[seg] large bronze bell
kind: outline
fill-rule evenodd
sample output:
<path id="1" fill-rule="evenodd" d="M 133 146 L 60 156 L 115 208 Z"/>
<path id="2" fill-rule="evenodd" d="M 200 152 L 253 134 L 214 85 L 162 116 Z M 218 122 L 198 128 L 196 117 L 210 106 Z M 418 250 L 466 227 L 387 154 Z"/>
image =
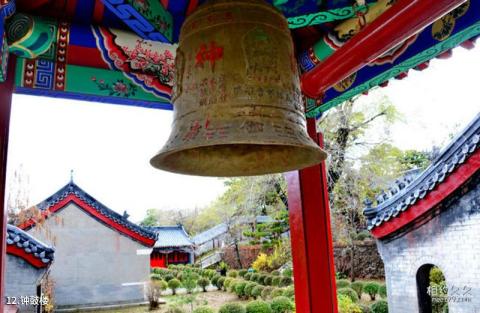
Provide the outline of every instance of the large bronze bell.
<path id="1" fill-rule="evenodd" d="M 174 111 L 173 130 L 165 146 L 150 162 L 154 167 L 172 172 L 195 175 L 228 177 L 258 175 L 300 169 L 317 164 L 326 158 L 326 153 L 317 146 L 307 134 L 297 66 L 291 37 L 285 17 L 274 8 L 262 0 L 212 0 L 203 5 L 186 20 L 181 30 L 179 45 L 176 58 L 176 80 L 173 97 Z"/>

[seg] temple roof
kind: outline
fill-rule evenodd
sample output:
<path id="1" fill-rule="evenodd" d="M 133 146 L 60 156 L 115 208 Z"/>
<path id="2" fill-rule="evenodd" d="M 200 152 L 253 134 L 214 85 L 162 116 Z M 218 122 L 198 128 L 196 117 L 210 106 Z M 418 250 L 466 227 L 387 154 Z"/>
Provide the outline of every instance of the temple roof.
<path id="1" fill-rule="evenodd" d="M 397 219 L 402 218 L 407 212 L 415 218 L 419 217 L 417 213 L 413 208 L 421 203 L 422 199 L 427 202 L 426 207 L 421 210 L 426 211 L 432 208 L 434 204 L 438 204 L 439 197 L 444 196 L 461 187 L 460 181 L 466 181 L 469 177 L 474 175 L 480 171 L 480 163 L 477 159 L 480 154 L 480 113 L 475 118 L 440 154 L 425 171 L 420 173 L 416 170 L 410 172 L 405 176 L 397 181 L 387 192 L 377 197 L 377 206 L 373 208 L 372 203 L 367 203 L 367 207 L 364 211 L 365 216 L 367 217 L 368 229 L 374 231 L 378 228 L 387 223 L 395 224 Z M 447 189 L 437 196 L 437 201 L 427 201 L 430 194 L 437 192 L 445 185 Z M 467 166 L 464 171 L 460 173 L 460 169 Z M 461 175 L 456 177 L 459 172 Z"/>
<path id="2" fill-rule="evenodd" d="M 50 214 L 54 214 L 60 211 L 64 208 L 73 203 L 83 210 L 93 218 L 110 228 L 126 236 L 147 246 L 153 246 L 157 237 L 156 233 L 148 230 L 128 220 L 125 215 L 122 215 L 110 209 L 98 201 L 71 181 L 66 185 L 51 196 L 36 206 L 44 213 L 47 218 Z M 32 219 L 19 226 L 23 229 L 27 230 L 35 226 L 36 221 Z"/>
<path id="3" fill-rule="evenodd" d="M 7 254 L 15 255 L 22 258 L 32 265 L 38 268 L 47 267 L 54 259 L 55 249 L 43 243 L 21 229 L 9 224 L 7 227 L 6 241 L 7 245 Z"/>
<path id="4" fill-rule="evenodd" d="M 157 234 L 158 236 L 157 240 L 154 246 L 156 248 L 181 247 L 188 247 L 193 245 L 193 243 L 182 225 L 175 226 L 164 226 L 148 227 L 147 229 Z"/>
<path id="5" fill-rule="evenodd" d="M 221 235 L 225 234 L 228 230 L 228 226 L 224 223 L 222 223 L 207 230 L 198 234 L 192 238 L 193 243 L 196 245 L 200 245 L 208 241 L 212 240 Z"/>

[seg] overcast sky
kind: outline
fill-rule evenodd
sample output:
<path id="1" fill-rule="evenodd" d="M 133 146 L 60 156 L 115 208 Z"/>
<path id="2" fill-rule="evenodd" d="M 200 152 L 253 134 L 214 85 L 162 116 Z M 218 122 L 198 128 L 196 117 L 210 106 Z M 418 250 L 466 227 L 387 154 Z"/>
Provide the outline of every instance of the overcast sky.
<path id="1" fill-rule="evenodd" d="M 22 164 L 29 178 L 30 202 L 34 204 L 40 202 L 66 184 L 70 178 L 70 170 L 74 169 L 74 181 L 82 188 L 110 208 L 119 212 L 128 211 L 135 222 L 141 220 L 147 209 L 193 208 L 205 206 L 224 191 L 222 180 L 215 178 L 202 178 L 172 174 L 154 169 L 149 165 L 149 159 L 161 148 L 169 133 L 173 112 L 49 98 L 14 95 L 10 132 L 8 177 Z M 410 76 L 402 81 L 392 81 L 388 87 L 373 92 L 361 101 L 373 101 L 386 93 L 404 117 L 404 122 L 399 122 L 391 128 L 393 143 L 403 149 L 428 149 L 433 145 L 444 144 L 450 133 L 456 129 L 461 130 L 480 111 L 479 88 L 477 74 L 480 67 L 480 49 L 469 51 L 457 47 L 451 60 L 432 60 L 430 68 L 422 72 L 411 71 Z"/>

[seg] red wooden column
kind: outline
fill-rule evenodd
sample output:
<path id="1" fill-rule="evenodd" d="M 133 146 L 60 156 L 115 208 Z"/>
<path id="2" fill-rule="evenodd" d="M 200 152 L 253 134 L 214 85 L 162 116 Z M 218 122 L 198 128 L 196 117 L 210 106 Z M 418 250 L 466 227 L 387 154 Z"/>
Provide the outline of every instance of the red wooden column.
<path id="1" fill-rule="evenodd" d="M 336 294 L 335 273 L 333 254 L 333 248 L 330 221 L 330 211 L 327 186 L 326 166 L 324 162 L 319 165 L 295 172 L 286 173 L 288 188 L 288 198 L 290 217 L 290 226 L 295 286 L 295 292 L 297 312 L 306 313 L 338 313 Z M 308 119 L 308 129 L 310 136 L 323 147 L 323 136 L 316 133 L 315 120 Z"/>
<path id="2" fill-rule="evenodd" d="M 8 68 L 8 78 L 6 82 L 0 84 L 0 214 L 0 227 L 2 227 L 0 237 L 0 313 L 4 312 L 5 267 L 6 263 L 6 233 L 7 215 L 5 203 L 5 191 L 6 169 L 10 118 L 11 102 L 14 85 L 14 67 L 15 62 L 14 58 L 11 57 Z"/>

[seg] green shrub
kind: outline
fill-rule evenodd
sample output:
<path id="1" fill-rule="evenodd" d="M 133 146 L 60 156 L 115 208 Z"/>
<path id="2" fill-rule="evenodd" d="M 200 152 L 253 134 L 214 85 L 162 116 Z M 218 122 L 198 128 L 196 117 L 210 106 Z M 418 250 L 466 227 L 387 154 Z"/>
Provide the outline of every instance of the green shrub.
<path id="1" fill-rule="evenodd" d="M 341 295 L 338 295 L 338 312 L 341 313 L 362 313 L 360 306 L 359 306 L 350 299 L 350 297 L 343 295 L 339 294 Z"/>
<path id="2" fill-rule="evenodd" d="M 270 296 L 272 292 L 275 289 L 272 287 L 268 287 L 270 286 L 266 287 L 262 290 L 261 297 L 265 300 L 267 300 Z"/>
<path id="3" fill-rule="evenodd" d="M 345 288 L 350 287 L 350 281 L 345 279 L 339 279 L 341 280 L 337 280 L 336 284 L 337 288 Z"/>
<path id="4" fill-rule="evenodd" d="M 207 292 L 206 287 L 210 285 L 210 282 L 208 278 L 204 277 L 200 278 L 197 282 L 198 286 L 202 288 L 203 292 Z"/>
<path id="5" fill-rule="evenodd" d="M 246 297 L 251 297 L 252 295 L 253 288 L 255 288 L 258 284 L 254 282 L 248 282 L 245 287 L 245 288 L 244 292 Z"/>
<path id="6" fill-rule="evenodd" d="M 379 295 L 384 299 L 388 298 L 387 297 L 387 288 L 385 284 L 381 284 L 379 288 Z"/>
<path id="7" fill-rule="evenodd" d="M 171 273 L 170 273 L 164 276 L 164 280 L 168 282 L 176 277 Z"/>
<path id="8" fill-rule="evenodd" d="M 260 276 L 260 274 L 256 273 L 252 274 L 252 275 L 250 280 L 256 282 L 258 282 L 258 280 Z"/>
<path id="9" fill-rule="evenodd" d="M 282 277 L 280 281 L 280 286 L 285 287 L 290 286 L 293 282 L 292 278 L 290 277 Z"/>
<path id="10" fill-rule="evenodd" d="M 352 301 L 352 302 L 356 303 L 359 299 L 358 294 L 352 288 L 348 288 L 349 287 L 345 288 L 339 288 L 337 291 L 338 294 L 348 296 Z"/>
<path id="11" fill-rule="evenodd" d="M 370 232 L 365 230 L 366 231 L 363 231 L 357 234 L 356 239 L 362 241 L 366 239 L 371 237 Z"/>
<path id="12" fill-rule="evenodd" d="M 353 282 L 350 287 L 357 293 L 359 299 L 361 298 L 363 291 L 364 283 L 360 281 L 355 281 L 357 282 Z"/>
<path id="13" fill-rule="evenodd" d="M 233 293 L 236 293 L 236 286 L 240 281 L 238 280 L 234 280 L 230 283 L 229 287 L 229 291 Z"/>
<path id="14" fill-rule="evenodd" d="M 244 307 L 240 304 L 236 303 L 228 303 L 221 306 L 218 313 L 246 313 L 246 311 Z"/>
<path id="15" fill-rule="evenodd" d="M 272 286 L 277 286 L 277 288 L 280 284 L 281 278 L 280 276 L 274 276 L 272 279 Z"/>
<path id="16" fill-rule="evenodd" d="M 207 270 L 206 269 L 205 274 L 204 276 L 208 277 L 211 280 L 214 276 L 218 275 L 216 271 L 214 270 Z"/>
<path id="17" fill-rule="evenodd" d="M 175 295 L 176 293 L 176 291 L 181 285 L 180 281 L 177 279 L 175 278 L 168 281 L 168 287 L 172 290 L 172 294 Z"/>
<path id="18" fill-rule="evenodd" d="M 380 300 L 370 305 L 371 313 L 388 313 L 388 303 L 384 300 Z"/>
<path id="19" fill-rule="evenodd" d="M 170 270 L 163 268 L 153 268 L 152 271 L 152 273 L 157 274 L 164 276 L 165 276 L 165 275 L 170 273 Z"/>
<path id="20" fill-rule="evenodd" d="M 268 276 L 264 274 L 260 274 L 258 279 L 258 283 L 264 285 L 265 285 L 265 280 L 267 277 Z"/>
<path id="21" fill-rule="evenodd" d="M 375 301 L 377 293 L 378 293 L 379 289 L 379 284 L 375 282 L 367 282 L 364 286 L 363 291 L 369 295 L 372 301 Z"/>
<path id="22" fill-rule="evenodd" d="M 228 277 L 237 278 L 238 276 L 238 272 L 235 270 L 230 270 L 227 274 Z"/>
<path id="23" fill-rule="evenodd" d="M 218 289 L 218 290 L 222 290 L 222 289 L 224 286 L 226 279 L 225 277 L 220 277 L 217 281 L 215 285 Z"/>
<path id="24" fill-rule="evenodd" d="M 158 281 L 163 279 L 162 275 L 153 273 L 153 274 L 150 275 L 151 280 Z"/>
<path id="25" fill-rule="evenodd" d="M 270 295 L 272 299 L 273 298 L 280 296 L 283 296 L 283 291 L 284 293 L 283 289 L 278 288 L 274 288 Z"/>
<path id="26" fill-rule="evenodd" d="M 244 277 L 245 280 L 251 280 L 251 278 L 254 273 L 251 273 L 249 272 L 245 274 Z"/>
<path id="27" fill-rule="evenodd" d="M 244 277 L 246 273 L 247 275 L 248 271 L 244 269 L 240 270 L 239 269 L 238 273 L 240 277 Z"/>
<path id="28" fill-rule="evenodd" d="M 246 305 L 246 313 L 272 313 L 272 310 L 269 303 L 266 302 L 261 300 L 256 300 L 251 302 Z"/>
<path id="29" fill-rule="evenodd" d="M 440 284 L 445 281 L 445 278 L 442 272 L 439 268 L 435 266 L 430 271 L 429 275 L 430 281 L 431 283 Z"/>
<path id="30" fill-rule="evenodd" d="M 273 313 L 288 313 L 293 312 L 295 307 L 293 303 L 289 298 L 282 296 L 274 298 L 271 302 L 271 306 Z"/>
<path id="31" fill-rule="evenodd" d="M 226 292 L 228 290 L 230 286 L 233 281 L 233 279 L 231 278 L 225 278 L 223 286 Z"/>
<path id="32" fill-rule="evenodd" d="M 277 270 L 275 270 L 271 272 L 271 275 L 276 276 L 280 276 L 280 272 Z"/>
<path id="33" fill-rule="evenodd" d="M 192 311 L 194 312 L 192 313 L 215 313 L 213 309 L 209 307 L 205 306 L 200 306 L 202 307 L 198 307 Z"/>
<path id="34" fill-rule="evenodd" d="M 245 288 L 247 283 L 243 281 L 239 281 L 235 286 L 235 292 L 239 298 L 244 298 L 246 296 L 245 292 Z"/>
<path id="35" fill-rule="evenodd" d="M 283 276 L 288 277 L 292 277 L 293 275 L 293 270 L 290 268 L 286 268 L 288 269 L 285 269 L 282 273 Z"/>
<path id="36" fill-rule="evenodd" d="M 284 296 L 289 298 L 293 300 L 295 296 L 295 289 L 293 285 L 291 285 L 284 289 L 283 294 Z"/>
<path id="37" fill-rule="evenodd" d="M 370 307 L 366 305 L 362 304 L 358 304 L 358 305 L 360 308 L 362 313 L 371 313 Z"/>
<path id="38" fill-rule="evenodd" d="M 214 275 L 211 279 L 211 284 L 215 286 L 216 286 L 218 281 L 222 276 L 218 275 Z"/>
<path id="39" fill-rule="evenodd" d="M 269 286 L 273 285 L 272 284 L 273 277 L 271 275 L 267 275 L 267 276 L 264 280 L 264 285 Z"/>
<path id="40" fill-rule="evenodd" d="M 257 299 L 259 296 L 260 298 L 265 287 L 260 285 L 256 285 L 253 289 L 251 293 L 251 296 L 255 299 Z"/>

